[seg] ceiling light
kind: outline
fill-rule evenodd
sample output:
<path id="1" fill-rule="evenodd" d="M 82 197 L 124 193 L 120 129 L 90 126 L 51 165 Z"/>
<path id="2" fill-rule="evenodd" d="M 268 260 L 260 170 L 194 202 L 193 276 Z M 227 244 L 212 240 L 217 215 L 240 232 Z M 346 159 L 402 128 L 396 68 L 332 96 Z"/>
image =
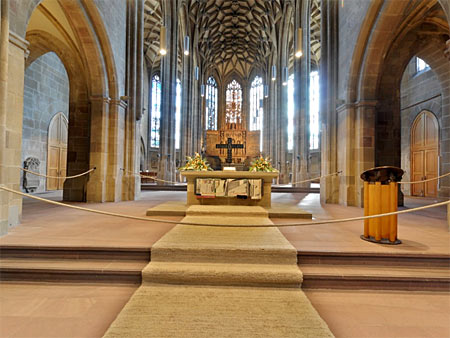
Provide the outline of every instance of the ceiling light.
<path id="1" fill-rule="evenodd" d="M 302 28 L 298 28 L 297 32 L 296 47 L 296 51 L 295 55 L 298 59 L 299 58 L 303 55 L 302 48 Z"/>
<path id="2" fill-rule="evenodd" d="M 283 72 L 283 80 L 282 85 L 285 86 L 289 83 L 288 82 L 289 74 L 288 67 L 284 67 Z"/>
<path id="3" fill-rule="evenodd" d="M 189 44 L 190 46 L 189 36 L 185 36 L 184 39 L 184 55 L 189 55 Z"/>
<path id="4" fill-rule="evenodd" d="M 161 26 L 160 33 L 160 53 L 161 55 L 165 55 L 167 54 L 166 43 L 166 30 L 165 26 Z"/>
<path id="5" fill-rule="evenodd" d="M 272 78 L 271 76 L 272 81 L 275 81 L 276 79 L 276 66 L 274 65 L 272 65 Z"/>

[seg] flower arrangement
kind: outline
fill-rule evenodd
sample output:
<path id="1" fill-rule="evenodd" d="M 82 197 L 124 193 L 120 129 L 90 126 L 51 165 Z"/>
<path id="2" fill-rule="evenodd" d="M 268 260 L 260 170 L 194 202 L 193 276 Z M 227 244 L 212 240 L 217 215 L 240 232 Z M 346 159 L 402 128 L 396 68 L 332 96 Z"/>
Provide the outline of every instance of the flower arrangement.
<path id="1" fill-rule="evenodd" d="M 272 167 L 272 165 L 268 157 L 264 158 L 265 157 L 261 156 L 252 162 L 249 171 L 254 172 L 277 172 L 278 170 Z"/>
<path id="2" fill-rule="evenodd" d="M 187 160 L 186 164 L 182 167 L 179 168 L 180 171 L 211 171 L 214 169 L 210 168 L 210 167 L 208 162 L 204 159 L 203 159 L 199 153 L 195 153 L 194 157 L 187 156 Z"/>

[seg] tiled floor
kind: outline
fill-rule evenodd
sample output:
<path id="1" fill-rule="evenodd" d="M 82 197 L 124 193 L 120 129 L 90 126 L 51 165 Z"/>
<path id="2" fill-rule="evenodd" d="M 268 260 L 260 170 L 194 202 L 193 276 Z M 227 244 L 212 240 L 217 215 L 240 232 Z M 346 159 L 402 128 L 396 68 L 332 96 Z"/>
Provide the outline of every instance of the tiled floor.
<path id="1" fill-rule="evenodd" d="M 304 291 L 317 311 L 326 322 L 333 333 L 337 337 L 355 338 L 366 337 L 391 337 L 402 338 L 425 337 L 446 338 L 450 337 L 450 293 L 428 292 L 373 291 L 322 290 L 309 290 Z"/>
<path id="2" fill-rule="evenodd" d="M 2 283 L 0 287 L 0 337 L 101 337 L 106 329 L 135 290 L 133 286 L 34 284 Z M 450 293 L 364 291 L 306 290 L 308 297 L 337 337 L 450 337 Z M 163 235 L 171 229 L 172 225 L 116 218 L 82 212 L 28 200 L 24 201 L 22 225 L 11 229 L 9 234 L 0 238 L 0 244 L 55 246 L 73 246 L 130 247 L 149 248 Z M 282 228 L 282 232 L 298 250 L 432 254 L 450 254 L 450 242 L 445 207 L 399 216 L 399 238 L 404 241 L 402 245 L 393 246 L 379 245 L 363 241 L 359 237 L 363 228 L 362 221 L 325 225 Z M 317 194 L 294 194 L 282 193 L 273 195 L 273 201 L 291 204 L 295 204 L 312 213 L 316 219 L 328 219 L 359 216 L 364 212 L 361 208 L 330 205 L 321 206 Z M 144 216 L 146 209 L 159 203 L 171 200 L 184 200 L 186 192 L 149 192 L 143 192 L 140 201 L 97 204 L 76 204 L 92 208 L 134 215 Z M 429 200 L 407 198 L 405 203 L 408 208 L 434 202 Z M 59 198 L 57 194 L 45 194 L 41 197 Z M 284 219 L 274 221 L 278 223 L 299 222 Z M 177 221 L 183 217 L 171 217 Z"/>
<path id="3" fill-rule="evenodd" d="M 137 286 L 118 286 L 70 284 L 50 284 L 0 283 L 0 338 L 21 338 L 36 337 L 49 338 L 53 337 L 62 338 L 101 337 L 137 288 Z"/>

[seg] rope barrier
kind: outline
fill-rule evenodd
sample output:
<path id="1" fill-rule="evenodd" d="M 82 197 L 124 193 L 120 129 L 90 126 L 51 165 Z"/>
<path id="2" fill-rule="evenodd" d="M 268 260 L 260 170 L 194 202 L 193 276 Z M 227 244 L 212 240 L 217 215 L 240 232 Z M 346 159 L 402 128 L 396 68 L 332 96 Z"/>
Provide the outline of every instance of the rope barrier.
<path id="1" fill-rule="evenodd" d="M 149 221 L 158 223 L 173 224 L 179 224 L 195 226 L 231 227 L 281 227 L 302 226 L 306 226 L 324 224 L 329 224 L 362 220 L 382 217 L 409 213 L 450 204 L 450 200 L 416 208 L 393 212 L 367 216 L 329 220 L 307 222 L 295 223 L 284 223 L 268 225 L 253 224 L 245 225 L 215 224 L 208 224 L 192 222 L 184 222 L 151 218 L 142 217 L 116 213 L 109 212 L 76 206 L 49 200 L 36 196 L 31 195 L 5 187 L 0 185 L 0 190 L 24 196 L 51 204 L 88 212 L 117 217 L 145 221 Z"/>
<path id="2" fill-rule="evenodd" d="M 329 174 L 313 178 L 301 181 L 299 181 L 291 183 L 291 185 L 297 184 L 304 183 L 317 180 L 326 177 L 336 175 L 338 175 L 342 173 L 342 171 L 339 171 Z"/>
<path id="3" fill-rule="evenodd" d="M 450 175 L 450 172 L 448 172 L 448 173 L 441 175 L 437 177 L 424 180 L 419 181 L 407 182 L 396 182 L 399 184 L 414 184 L 423 183 L 439 179 Z"/>
<path id="4" fill-rule="evenodd" d="M 131 171 L 126 170 L 122 168 L 120 169 L 123 170 L 123 171 L 133 175 L 139 175 L 141 177 L 153 179 L 153 180 L 165 183 L 175 184 L 179 184 L 183 182 L 170 181 L 161 179 L 159 179 L 155 176 L 156 177 L 150 176 L 149 176 L 139 173 L 135 173 Z"/>
<path id="5" fill-rule="evenodd" d="M 38 173 L 28 170 L 24 168 L 19 167 L 20 170 L 27 172 L 31 174 L 43 177 L 57 179 L 70 179 L 80 177 L 86 175 L 95 170 L 96 170 L 96 167 L 92 168 L 87 171 L 80 174 L 75 175 L 71 176 L 52 176 Z"/>

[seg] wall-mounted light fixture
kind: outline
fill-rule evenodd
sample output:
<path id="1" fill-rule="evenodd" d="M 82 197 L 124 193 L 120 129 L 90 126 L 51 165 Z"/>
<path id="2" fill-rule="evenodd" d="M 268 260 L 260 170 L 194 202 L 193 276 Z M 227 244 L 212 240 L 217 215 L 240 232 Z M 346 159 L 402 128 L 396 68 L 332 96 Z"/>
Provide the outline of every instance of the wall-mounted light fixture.
<path id="1" fill-rule="evenodd" d="M 272 72 L 271 77 L 272 81 L 275 81 L 276 79 L 276 66 L 274 65 L 272 65 Z"/>
<path id="2" fill-rule="evenodd" d="M 296 51 L 295 55 L 298 59 L 299 58 L 303 55 L 302 48 L 302 28 L 298 28 L 297 31 L 296 47 Z"/>
<path id="3" fill-rule="evenodd" d="M 189 36 L 186 35 L 184 38 L 184 55 L 189 55 L 189 50 L 190 40 Z"/>
<path id="4" fill-rule="evenodd" d="M 205 93 L 205 86 L 206 85 L 202 84 L 200 89 L 202 90 L 200 90 L 201 96 L 202 97 L 204 97 Z"/>
<path id="5" fill-rule="evenodd" d="M 268 85 L 264 85 L 264 96 L 266 99 L 269 95 L 269 87 Z"/>
<path id="6" fill-rule="evenodd" d="M 194 74 L 195 80 L 197 80 L 198 82 L 199 78 L 199 68 L 197 65 L 194 70 Z"/>
<path id="7" fill-rule="evenodd" d="M 166 30 L 165 26 L 162 25 L 160 29 L 160 53 L 161 55 L 165 55 L 167 54 L 166 41 Z"/>
<path id="8" fill-rule="evenodd" d="M 284 67 L 283 70 L 283 80 L 282 85 L 285 86 L 288 84 L 289 73 L 288 68 L 289 67 Z"/>

